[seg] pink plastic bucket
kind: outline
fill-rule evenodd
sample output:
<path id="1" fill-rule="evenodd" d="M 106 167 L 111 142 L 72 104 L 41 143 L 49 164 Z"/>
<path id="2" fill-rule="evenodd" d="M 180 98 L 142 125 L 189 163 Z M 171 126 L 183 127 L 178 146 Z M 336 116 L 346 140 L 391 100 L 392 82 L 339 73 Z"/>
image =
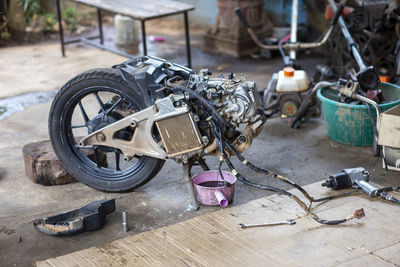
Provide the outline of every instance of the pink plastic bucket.
<path id="1" fill-rule="evenodd" d="M 232 173 L 226 171 L 222 171 L 224 179 L 232 185 L 229 187 L 224 185 L 215 187 L 203 186 L 199 184 L 202 184 L 208 182 L 223 181 L 220 176 L 219 171 L 214 170 L 212 171 L 207 171 L 196 174 L 193 178 L 193 182 L 198 201 L 204 205 L 214 205 L 212 206 L 220 205 L 221 207 L 225 207 L 233 200 L 236 178 Z"/>

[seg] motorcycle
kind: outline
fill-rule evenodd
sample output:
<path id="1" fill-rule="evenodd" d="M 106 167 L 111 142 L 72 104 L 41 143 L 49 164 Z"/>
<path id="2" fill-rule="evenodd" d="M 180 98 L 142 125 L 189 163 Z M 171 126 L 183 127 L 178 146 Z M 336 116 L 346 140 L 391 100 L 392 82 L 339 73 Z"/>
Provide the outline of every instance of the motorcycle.
<path id="1" fill-rule="evenodd" d="M 130 60 L 111 68 L 90 70 L 79 75 L 67 82 L 60 90 L 53 101 L 49 117 L 49 134 L 55 152 L 68 172 L 84 184 L 96 189 L 109 192 L 121 192 L 130 191 L 150 181 L 161 169 L 166 159 L 171 159 L 183 164 L 184 177 L 189 185 L 191 201 L 187 209 L 193 211 L 199 208 L 190 173 L 191 167 L 197 163 L 206 171 L 208 167 L 204 160 L 204 156 L 216 156 L 220 159 L 219 173 L 225 187 L 233 186 L 224 177 L 220 167 L 224 161 L 232 173 L 239 181 L 249 186 L 285 195 L 293 200 L 316 221 L 322 224 L 335 225 L 365 216 L 362 209 L 343 219 L 337 220 L 323 220 L 311 210 L 311 204 L 349 195 L 349 192 L 322 198 L 314 198 L 304 189 L 289 179 L 271 171 L 258 167 L 240 154 L 251 146 L 253 140 L 261 131 L 266 119 L 262 109 L 262 102 L 254 82 L 230 73 L 225 77 L 214 77 L 206 68 L 196 72 L 191 69 L 154 57 L 146 56 Z M 239 173 L 229 159 L 235 155 L 242 164 L 259 173 L 274 178 L 299 190 L 309 202 L 308 206 L 302 199 L 283 189 L 253 182 Z"/>
<path id="2" fill-rule="evenodd" d="M 109 192 L 119 192 L 130 191 L 150 181 L 161 169 L 166 159 L 172 159 L 185 165 L 199 163 L 204 169 L 208 168 L 204 161 L 206 155 L 218 156 L 222 162 L 229 155 L 218 140 L 226 140 L 239 154 L 249 148 L 253 140 L 260 132 L 265 121 L 264 115 L 258 110 L 262 102 L 259 96 L 254 82 L 230 73 L 225 77 L 211 77 L 212 73 L 205 69 L 196 72 L 191 69 L 154 57 L 146 56 L 133 59 L 108 69 L 96 69 L 85 72 L 68 81 L 59 91 L 51 106 L 49 120 L 49 134 L 55 152 L 69 173 L 85 184 L 96 189 Z"/>

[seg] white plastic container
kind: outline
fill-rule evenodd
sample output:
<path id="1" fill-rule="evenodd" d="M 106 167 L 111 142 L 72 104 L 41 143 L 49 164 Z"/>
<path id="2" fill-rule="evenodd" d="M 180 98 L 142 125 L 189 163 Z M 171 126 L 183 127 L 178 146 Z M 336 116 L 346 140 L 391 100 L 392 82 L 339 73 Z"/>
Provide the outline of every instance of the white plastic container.
<path id="1" fill-rule="evenodd" d="M 114 18 L 114 23 L 116 31 L 116 44 L 120 46 L 124 46 L 129 47 L 132 49 L 137 49 L 137 45 L 140 43 L 138 31 L 139 25 L 138 27 L 138 22 L 128 17 L 120 15 L 115 15 Z"/>
<path id="2" fill-rule="evenodd" d="M 278 73 L 278 79 L 276 89 L 277 92 L 302 92 L 308 90 L 310 82 L 310 81 L 307 74 L 304 70 L 294 70 L 294 69 L 290 67 L 286 67 L 286 68 Z"/>

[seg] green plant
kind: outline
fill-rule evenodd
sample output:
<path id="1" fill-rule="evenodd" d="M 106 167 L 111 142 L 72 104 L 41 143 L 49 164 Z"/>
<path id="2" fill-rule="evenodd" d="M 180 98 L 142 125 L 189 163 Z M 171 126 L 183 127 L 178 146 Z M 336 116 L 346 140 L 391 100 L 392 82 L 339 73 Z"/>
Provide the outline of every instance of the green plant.
<path id="1" fill-rule="evenodd" d="M 0 115 L 1 115 L 7 111 L 7 108 L 2 106 L 0 106 Z"/>
<path id="2" fill-rule="evenodd" d="M 8 40 L 10 38 L 10 34 L 6 31 L 2 32 L 0 34 L 0 39 L 4 40 Z M 2 106 L 1 108 L 0 106 L 0 114 L 1 112 Z"/>
<path id="3" fill-rule="evenodd" d="M 23 5 L 24 16 L 26 21 L 29 26 L 32 26 L 33 22 L 41 12 L 43 10 L 42 9 L 38 0 L 18 0 L 18 2 L 22 5 Z"/>
<path id="4" fill-rule="evenodd" d="M 65 21 L 69 29 L 74 28 L 76 23 L 77 13 L 76 9 L 69 7 L 63 13 L 63 18 Z"/>
<path id="5" fill-rule="evenodd" d="M 48 13 L 41 16 L 41 19 L 44 25 L 44 29 L 46 32 L 50 32 L 54 31 L 54 25 L 58 24 L 57 23 L 56 15 L 53 13 Z"/>

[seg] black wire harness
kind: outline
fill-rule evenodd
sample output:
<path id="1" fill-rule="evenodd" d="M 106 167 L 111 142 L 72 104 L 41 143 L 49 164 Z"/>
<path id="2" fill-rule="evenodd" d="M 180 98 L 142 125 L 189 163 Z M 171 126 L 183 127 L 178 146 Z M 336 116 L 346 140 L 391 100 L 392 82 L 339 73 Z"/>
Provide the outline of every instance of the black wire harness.
<path id="1" fill-rule="evenodd" d="M 364 209 L 357 210 L 352 214 L 345 218 L 337 220 L 328 220 L 322 219 L 312 211 L 311 207 L 313 202 L 321 202 L 362 193 L 359 191 L 352 191 L 335 195 L 322 198 L 314 198 L 303 188 L 289 179 L 273 172 L 257 167 L 241 155 L 230 143 L 223 139 L 220 125 L 225 126 L 229 124 L 219 113 L 214 106 L 196 91 L 179 84 L 174 83 L 178 78 L 174 77 L 166 81 L 167 86 L 187 93 L 200 101 L 200 105 L 204 108 L 204 112 L 209 115 L 210 120 L 209 121 L 212 133 L 214 136 L 220 150 L 221 156 L 221 162 L 224 160 L 231 171 L 237 179 L 247 185 L 264 190 L 270 191 L 285 195 L 297 202 L 300 207 L 316 221 L 321 224 L 332 225 L 337 225 L 353 219 L 365 216 Z M 232 153 L 246 166 L 255 171 L 279 180 L 290 185 L 300 191 L 307 199 L 310 203 L 308 206 L 297 196 L 283 189 L 267 185 L 260 184 L 253 182 L 246 178 L 237 171 L 228 156 L 226 155 L 225 148 Z"/>

